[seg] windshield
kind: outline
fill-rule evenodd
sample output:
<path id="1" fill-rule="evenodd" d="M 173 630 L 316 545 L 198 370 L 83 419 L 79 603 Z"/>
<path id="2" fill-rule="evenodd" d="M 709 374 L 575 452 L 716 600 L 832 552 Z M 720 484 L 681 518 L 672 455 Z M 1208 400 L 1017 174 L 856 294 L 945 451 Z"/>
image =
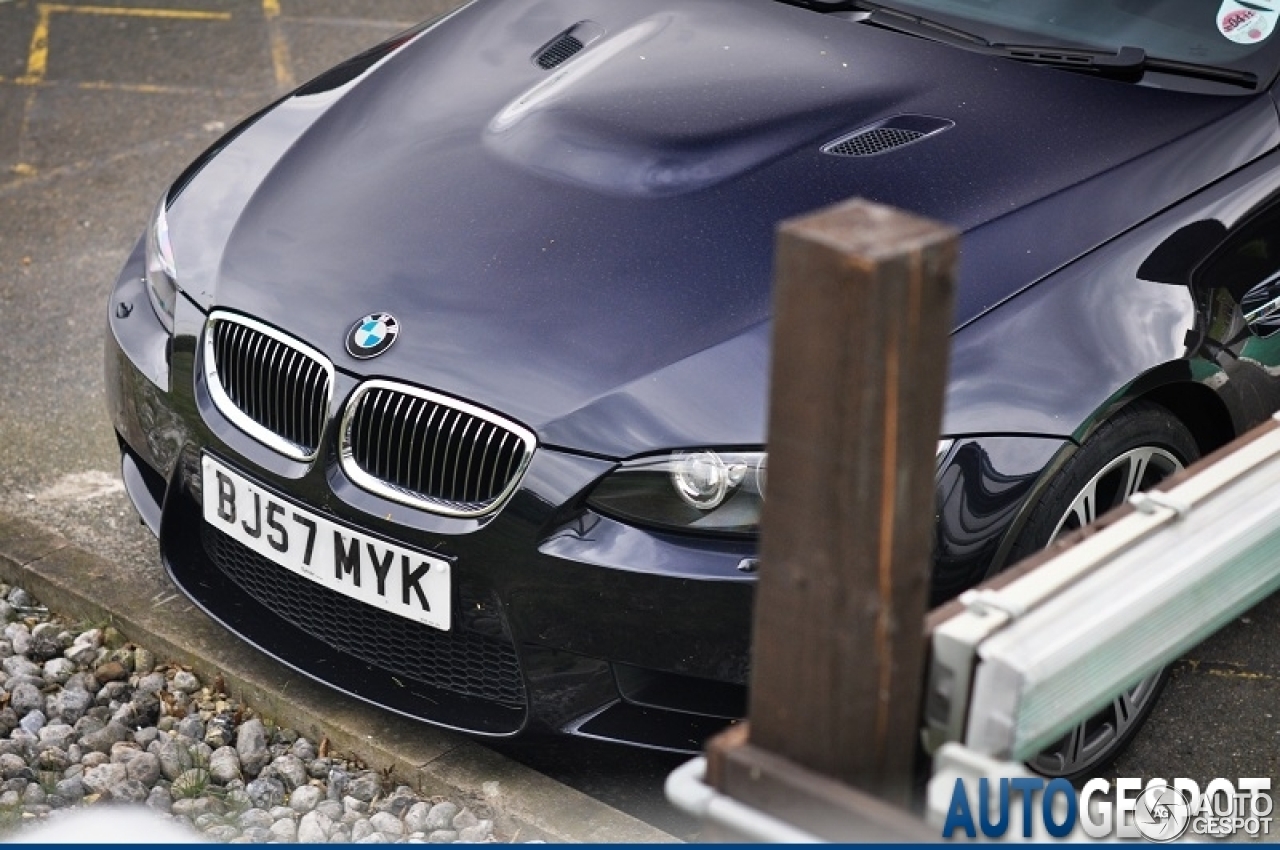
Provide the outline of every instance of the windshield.
<path id="1" fill-rule="evenodd" d="M 892 0 L 882 5 L 942 22 L 992 41 L 1007 44 L 1033 44 L 1113 50 L 1126 46 L 1142 48 L 1150 57 L 1254 73 L 1264 84 L 1274 78 L 1280 58 L 1280 0 Z"/>

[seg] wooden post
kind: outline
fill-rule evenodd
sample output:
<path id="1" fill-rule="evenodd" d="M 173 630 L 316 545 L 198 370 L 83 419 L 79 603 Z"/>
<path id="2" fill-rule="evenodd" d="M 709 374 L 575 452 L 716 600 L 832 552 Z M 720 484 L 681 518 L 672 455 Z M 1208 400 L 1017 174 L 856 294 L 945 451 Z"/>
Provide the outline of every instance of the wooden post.
<path id="1" fill-rule="evenodd" d="M 769 432 L 769 489 L 763 522 L 760 577 L 755 604 L 749 733 L 736 732 L 709 747 L 709 781 L 733 797 L 760 791 L 748 804 L 766 806 L 778 800 L 779 782 L 793 790 L 806 782 L 781 777 L 785 763 L 899 805 L 908 802 L 920 723 L 919 709 L 925 649 L 921 629 L 927 606 L 934 527 L 934 474 L 952 317 L 952 286 L 958 239 L 948 227 L 857 199 L 782 224 L 776 246 L 773 362 Z"/>

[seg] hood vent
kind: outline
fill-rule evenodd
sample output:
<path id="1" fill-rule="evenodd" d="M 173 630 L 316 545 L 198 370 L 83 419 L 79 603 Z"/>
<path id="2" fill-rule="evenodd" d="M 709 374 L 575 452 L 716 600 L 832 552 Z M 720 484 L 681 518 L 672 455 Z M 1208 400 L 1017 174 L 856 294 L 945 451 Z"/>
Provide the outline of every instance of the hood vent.
<path id="1" fill-rule="evenodd" d="M 954 126 L 950 120 L 918 115 L 899 115 L 862 127 L 823 146 L 821 150 L 826 154 L 843 157 L 866 157 L 878 155 L 916 142 Z"/>
<path id="2" fill-rule="evenodd" d="M 572 57 L 603 35 L 603 28 L 591 21 L 581 21 L 560 34 L 537 51 L 533 58 L 534 64 L 545 70 L 553 69 Z"/>
<path id="3" fill-rule="evenodd" d="M 538 55 L 536 63 L 539 67 L 549 70 L 565 61 L 581 50 L 585 45 L 572 34 L 566 33 L 560 37 Z"/>

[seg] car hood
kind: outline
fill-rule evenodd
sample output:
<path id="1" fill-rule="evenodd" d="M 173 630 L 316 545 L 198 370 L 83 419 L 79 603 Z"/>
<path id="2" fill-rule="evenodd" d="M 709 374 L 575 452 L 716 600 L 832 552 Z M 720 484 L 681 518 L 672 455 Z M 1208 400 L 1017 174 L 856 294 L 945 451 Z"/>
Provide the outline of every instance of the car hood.
<path id="1" fill-rule="evenodd" d="M 760 444 L 765 431 L 773 231 L 777 222 L 856 195 L 941 220 L 965 232 L 955 320 L 959 327 L 1040 277 L 1275 144 L 1275 112 L 1264 98 L 1180 94 L 1014 63 L 763 0 L 482 0 L 319 79 L 222 142 L 171 200 L 169 222 L 182 287 L 197 304 L 249 312 L 326 351 L 339 369 L 412 381 L 495 409 L 535 429 L 544 443 L 614 457 L 695 444 Z M 873 156 L 841 157 L 822 152 L 824 145 L 868 124 L 901 115 L 927 116 L 955 126 L 910 145 Z M 402 328 L 396 345 L 374 361 L 355 361 L 342 348 L 346 332 L 361 315 L 381 311 L 395 314 Z M 586 49 L 548 70 L 535 61 L 549 44 L 576 24 Z M 1053 222 L 1052 246 L 1010 227 L 1011 220 Z"/>

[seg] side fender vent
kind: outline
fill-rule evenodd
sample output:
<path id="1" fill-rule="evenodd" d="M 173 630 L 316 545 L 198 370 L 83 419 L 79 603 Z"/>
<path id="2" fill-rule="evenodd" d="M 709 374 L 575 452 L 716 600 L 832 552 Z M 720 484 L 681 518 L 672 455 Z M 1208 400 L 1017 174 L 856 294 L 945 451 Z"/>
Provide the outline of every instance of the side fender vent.
<path id="1" fill-rule="evenodd" d="M 899 115 L 860 128 L 828 143 L 821 148 L 822 153 L 843 157 L 866 157 L 878 155 L 916 142 L 954 126 L 950 120 L 918 115 Z"/>
<path id="2" fill-rule="evenodd" d="M 600 37 L 603 33 L 603 28 L 591 21 L 581 21 L 558 35 L 534 54 L 533 61 L 538 67 L 549 71 L 571 58 Z"/>

